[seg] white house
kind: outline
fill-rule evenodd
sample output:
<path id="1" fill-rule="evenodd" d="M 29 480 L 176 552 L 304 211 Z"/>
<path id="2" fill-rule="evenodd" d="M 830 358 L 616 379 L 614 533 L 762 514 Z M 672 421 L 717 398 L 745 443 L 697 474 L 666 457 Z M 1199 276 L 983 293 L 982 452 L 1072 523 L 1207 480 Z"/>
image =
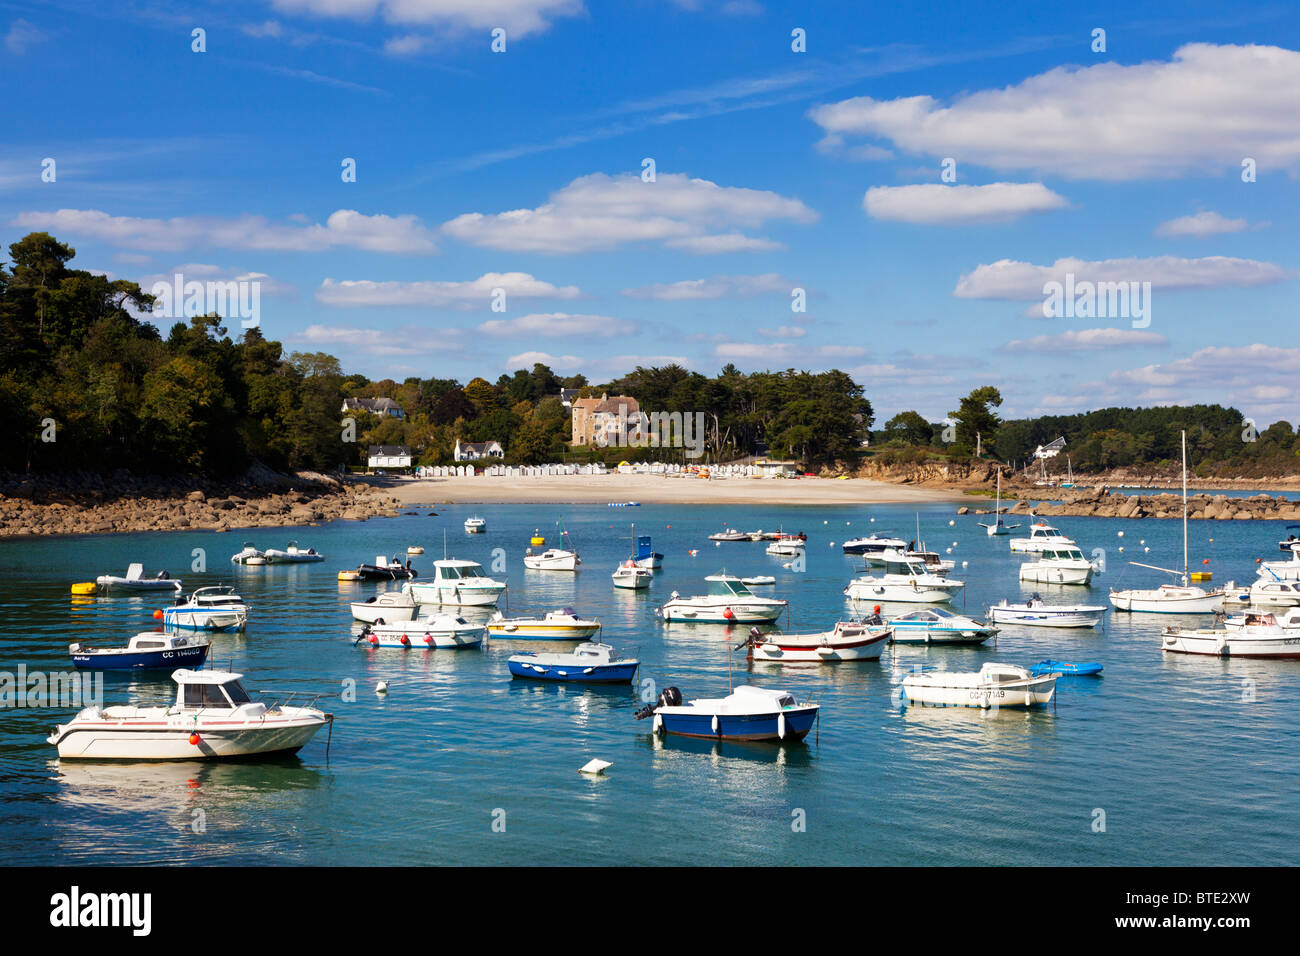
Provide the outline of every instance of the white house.
<path id="1" fill-rule="evenodd" d="M 404 446 L 369 446 L 368 466 L 373 469 L 378 468 L 410 468 L 412 464 L 412 457 L 411 450 Z"/>
<path id="2" fill-rule="evenodd" d="M 457 440 L 454 451 L 454 460 L 459 461 L 474 461 L 491 458 L 504 459 L 504 450 L 499 442 L 493 441 L 476 443 L 472 442 L 464 442 Z"/>
<path id="3" fill-rule="evenodd" d="M 381 397 L 372 399 L 356 398 L 350 398 L 344 399 L 342 410 L 345 414 L 350 411 L 362 411 L 381 416 L 389 416 L 401 419 L 405 418 L 405 412 L 401 405 L 390 398 Z"/>

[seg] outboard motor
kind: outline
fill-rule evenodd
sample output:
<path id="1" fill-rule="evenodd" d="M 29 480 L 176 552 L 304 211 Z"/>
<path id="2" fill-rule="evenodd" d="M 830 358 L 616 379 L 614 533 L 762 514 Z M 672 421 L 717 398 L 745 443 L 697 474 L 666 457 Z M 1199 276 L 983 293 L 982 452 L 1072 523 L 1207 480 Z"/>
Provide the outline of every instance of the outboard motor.
<path id="1" fill-rule="evenodd" d="M 655 704 L 648 704 L 638 710 L 634 714 L 634 718 L 638 720 L 644 719 L 653 715 L 658 707 L 665 706 L 680 706 L 682 702 L 682 696 L 680 691 L 675 685 L 664 689 L 660 694 Z"/>

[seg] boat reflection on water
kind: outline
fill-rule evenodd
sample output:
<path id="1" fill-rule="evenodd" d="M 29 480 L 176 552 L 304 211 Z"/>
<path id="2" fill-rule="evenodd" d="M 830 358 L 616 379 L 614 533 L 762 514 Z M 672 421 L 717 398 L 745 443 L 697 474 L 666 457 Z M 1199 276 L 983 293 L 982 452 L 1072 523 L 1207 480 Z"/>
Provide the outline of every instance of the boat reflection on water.
<path id="1" fill-rule="evenodd" d="M 741 761 L 752 763 L 773 765 L 782 768 L 804 768 L 812 766 L 819 731 L 815 729 L 805 739 L 799 740 L 751 742 L 690 737 L 672 734 L 658 735 L 646 734 L 645 747 L 661 758 L 673 755 L 710 755 L 716 765 L 726 761 Z"/>

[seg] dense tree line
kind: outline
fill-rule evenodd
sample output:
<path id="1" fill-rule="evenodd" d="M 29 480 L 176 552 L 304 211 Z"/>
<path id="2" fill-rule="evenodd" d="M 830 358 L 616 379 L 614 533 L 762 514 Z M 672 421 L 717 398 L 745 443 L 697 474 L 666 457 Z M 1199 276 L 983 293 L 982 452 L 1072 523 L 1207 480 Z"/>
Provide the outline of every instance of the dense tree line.
<path id="1" fill-rule="evenodd" d="M 1180 459 L 1180 432 L 1187 431 L 1188 467 L 1203 475 L 1226 472 L 1244 474 L 1293 473 L 1299 464 L 1300 437 L 1289 421 L 1277 421 L 1266 427 L 1250 421 L 1237 409 L 1215 405 L 1165 406 L 1150 408 L 1107 408 L 1068 415 L 1054 415 L 1002 421 L 994 410 L 1002 401 L 997 389 L 987 385 L 970 393 L 944 422 L 930 423 L 916 411 L 903 411 L 891 418 L 873 438 L 885 454 L 902 451 L 901 458 L 915 460 L 938 454 L 968 459 L 974 452 L 977 431 L 984 456 L 1022 465 L 1033 460 L 1034 450 L 1062 437 L 1067 444 L 1059 459 L 1079 472 L 1099 472 L 1115 468 L 1145 466 L 1164 468 L 1176 466 Z"/>

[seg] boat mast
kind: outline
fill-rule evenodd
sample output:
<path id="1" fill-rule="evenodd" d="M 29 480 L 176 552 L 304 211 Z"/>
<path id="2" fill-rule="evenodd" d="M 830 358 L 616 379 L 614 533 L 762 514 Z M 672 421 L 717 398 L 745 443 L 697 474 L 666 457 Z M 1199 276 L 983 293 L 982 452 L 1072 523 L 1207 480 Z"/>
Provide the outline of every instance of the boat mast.
<path id="1" fill-rule="evenodd" d="M 1182 468 L 1183 525 L 1184 543 L 1184 559 L 1183 586 L 1187 587 L 1189 583 L 1188 536 L 1187 495 L 1186 442 L 1186 433 L 1184 429 L 1181 434 Z"/>

